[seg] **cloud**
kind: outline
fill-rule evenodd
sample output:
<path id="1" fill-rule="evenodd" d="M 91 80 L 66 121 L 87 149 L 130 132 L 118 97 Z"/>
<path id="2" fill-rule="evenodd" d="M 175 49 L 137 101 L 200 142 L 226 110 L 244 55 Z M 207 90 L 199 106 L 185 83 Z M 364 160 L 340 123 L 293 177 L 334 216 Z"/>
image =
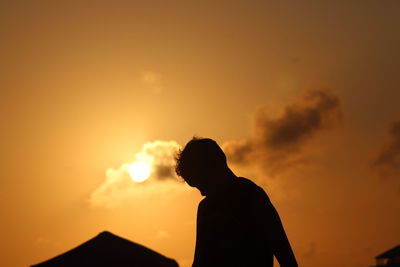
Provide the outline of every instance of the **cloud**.
<path id="1" fill-rule="evenodd" d="M 303 254 L 304 257 L 307 258 L 311 258 L 315 256 L 317 247 L 315 242 L 312 242 L 308 244 L 308 246 Z"/>
<path id="2" fill-rule="evenodd" d="M 175 190 L 179 190 L 183 183 L 180 183 L 174 171 L 175 163 L 175 157 L 176 153 L 180 147 L 175 141 L 155 141 L 144 144 L 140 152 L 135 155 L 135 160 L 129 163 L 123 163 L 118 169 L 110 168 L 106 170 L 106 178 L 103 184 L 96 188 L 90 197 L 89 201 L 92 206 L 101 206 L 109 208 L 113 208 L 122 204 L 129 200 L 133 201 L 138 198 L 149 197 L 156 195 L 163 195 Z M 151 169 L 150 177 L 142 183 L 137 183 L 131 180 L 128 170 L 131 164 L 137 161 L 142 161 L 148 163 Z"/>
<path id="3" fill-rule="evenodd" d="M 175 173 L 175 156 L 180 148 L 180 146 L 177 142 L 173 141 L 155 141 L 144 144 L 141 151 L 136 155 L 136 159 L 146 161 L 150 163 L 153 170 L 150 179 L 157 179 L 161 180 L 168 179 L 176 179 L 177 177 Z"/>
<path id="4" fill-rule="evenodd" d="M 163 230 L 159 230 L 156 234 L 156 238 L 163 239 L 168 238 L 170 236 L 169 233 Z"/>
<path id="5" fill-rule="evenodd" d="M 342 118 L 339 98 L 331 92 L 325 89 L 316 89 L 307 91 L 293 102 L 286 105 L 282 112 L 279 116 L 273 117 L 267 112 L 267 107 L 260 108 L 253 116 L 253 129 L 252 136 L 247 139 L 236 141 L 228 141 L 223 144 L 223 148 L 230 162 L 240 165 L 247 164 L 256 164 L 269 175 L 273 175 L 278 173 L 290 166 L 298 164 L 304 161 L 300 156 L 305 145 L 315 136 L 324 130 L 332 129 Z"/>
<path id="6" fill-rule="evenodd" d="M 383 178 L 387 177 L 400 176 L 400 121 L 396 121 L 391 124 L 388 131 L 388 135 L 386 143 L 382 149 L 375 158 L 372 164 L 373 169 Z"/>
<path id="7" fill-rule="evenodd" d="M 56 242 L 47 238 L 42 237 L 38 237 L 35 241 L 35 245 L 42 246 L 50 247 L 50 246 L 54 247 L 58 247 L 62 245 L 61 244 L 60 242 Z"/>
<path id="8" fill-rule="evenodd" d="M 155 93 L 159 93 L 162 91 L 163 87 L 161 83 L 162 77 L 160 74 L 152 71 L 145 71 L 147 72 L 143 72 L 141 78 L 142 82 L 147 86 Z"/>

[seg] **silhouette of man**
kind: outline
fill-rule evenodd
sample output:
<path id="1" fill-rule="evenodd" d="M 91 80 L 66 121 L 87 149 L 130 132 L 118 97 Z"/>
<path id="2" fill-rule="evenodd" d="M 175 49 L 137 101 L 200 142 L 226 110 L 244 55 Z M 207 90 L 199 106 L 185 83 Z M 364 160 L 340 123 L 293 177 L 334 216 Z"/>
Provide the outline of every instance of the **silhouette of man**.
<path id="1" fill-rule="evenodd" d="M 199 203 L 197 219 L 196 248 L 192 267 L 230 267 L 234 266 L 249 267 L 258 266 L 273 267 L 273 256 L 276 257 L 281 267 L 298 267 L 297 263 L 278 214 L 264 190 L 248 179 L 236 176 L 228 167 L 225 154 L 214 140 L 206 138 L 194 138 L 177 154 L 176 173 L 184 179 L 189 185 L 198 189 L 205 198 Z"/>

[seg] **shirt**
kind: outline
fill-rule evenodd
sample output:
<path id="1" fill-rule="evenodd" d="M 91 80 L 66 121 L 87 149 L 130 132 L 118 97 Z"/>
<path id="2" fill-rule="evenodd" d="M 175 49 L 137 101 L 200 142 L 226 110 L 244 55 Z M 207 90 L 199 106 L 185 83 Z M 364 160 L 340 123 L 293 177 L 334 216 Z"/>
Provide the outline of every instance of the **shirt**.
<path id="1" fill-rule="evenodd" d="M 273 267 L 273 252 L 276 241 L 280 240 L 279 235 L 286 237 L 278 215 L 264 190 L 246 178 L 239 177 L 234 179 L 229 185 L 217 194 L 210 196 L 206 196 L 200 203 L 198 207 L 196 239 L 196 246 L 193 267 L 211 267 L 216 266 L 221 267 L 225 266 L 236 267 L 259 267 Z"/>

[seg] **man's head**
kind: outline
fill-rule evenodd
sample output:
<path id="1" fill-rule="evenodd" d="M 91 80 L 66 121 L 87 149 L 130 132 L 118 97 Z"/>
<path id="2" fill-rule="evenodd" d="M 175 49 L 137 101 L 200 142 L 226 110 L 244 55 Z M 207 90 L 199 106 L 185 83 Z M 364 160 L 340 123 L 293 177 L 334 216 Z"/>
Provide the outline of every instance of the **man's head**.
<path id="1" fill-rule="evenodd" d="M 189 141 L 183 149 L 178 154 L 176 158 L 176 172 L 178 176 L 180 176 L 191 186 L 197 187 L 203 195 L 208 190 L 214 186 L 212 185 L 218 183 L 217 179 L 223 179 L 227 173 L 231 173 L 227 165 L 226 157 L 224 153 L 217 143 L 213 140 L 208 138 L 198 138 L 194 137 L 191 141 Z"/>

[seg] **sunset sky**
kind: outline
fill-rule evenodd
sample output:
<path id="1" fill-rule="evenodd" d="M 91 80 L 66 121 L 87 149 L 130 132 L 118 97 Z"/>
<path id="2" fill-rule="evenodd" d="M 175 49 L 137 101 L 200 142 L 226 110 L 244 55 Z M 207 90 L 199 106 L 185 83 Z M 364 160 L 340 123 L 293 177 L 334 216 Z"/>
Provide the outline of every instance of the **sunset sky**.
<path id="1" fill-rule="evenodd" d="M 226 151 L 230 165 L 237 175 L 249 178 L 264 188 L 280 214 L 300 267 L 361 267 L 373 265 L 376 255 L 400 243 L 400 0 L 280 1 L 209 0 L 81 1 L 44 1 L 2 1 L 0 10 L 1 160 L 0 193 L 0 266 L 15 267 L 38 263 L 64 252 L 105 230 L 146 246 L 176 260 L 183 267 L 191 266 L 194 250 L 197 204 L 202 198 L 198 191 L 186 185 L 173 174 L 174 153 L 195 135 L 215 139 Z M 150 162 L 151 176 L 141 184 L 130 179 L 128 170 L 132 163 L 144 158 Z"/>

